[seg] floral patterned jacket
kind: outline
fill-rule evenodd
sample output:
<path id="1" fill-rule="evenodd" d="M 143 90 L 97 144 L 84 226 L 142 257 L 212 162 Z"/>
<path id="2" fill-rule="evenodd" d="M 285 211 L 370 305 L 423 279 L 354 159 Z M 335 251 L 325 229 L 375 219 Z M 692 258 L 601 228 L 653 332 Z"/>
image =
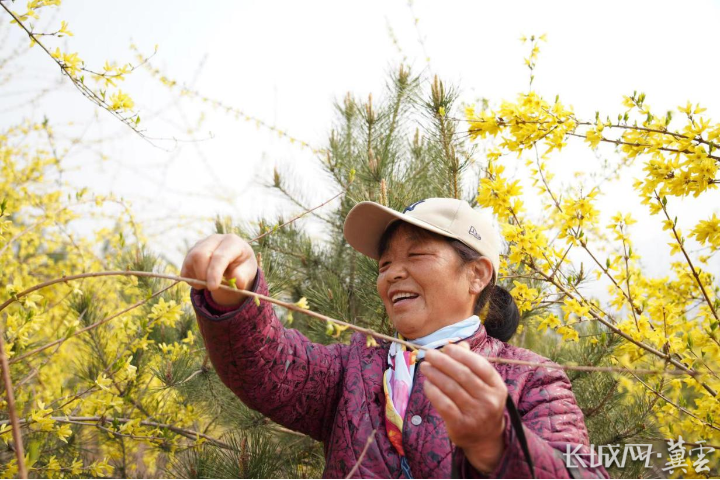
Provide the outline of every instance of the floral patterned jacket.
<path id="1" fill-rule="evenodd" d="M 401 468 L 401 459 L 388 439 L 384 423 L 385 398 L 382 385 L 383 372 L 387 369 L 388 342 L 369 348 L 363 335 L 355 333 L 350 344 L 324 345 L 313 343 L 296 330 L 285 328 L 277 318 L 270 303 L 262 302 L 259 307 L 251 298 L 232 310 L 216 304 L 207 290 L 191 289 L 191 299 L 210 358 L 220 378 L 245 404 L 284 426 L 323 442 L 326 461 L 324 478 L 344 478 L 352 470 L 373 431 L 374 439 L 354 476 L 360 478 L 406 478 Z M 576 403 L 569 380 L 563 370 L 504 364 L 493 364 L 507 384 L 509 395 L 521 416 L 513 423 L 510 408 L 506 409 L 505 451 L 498 467 L 489 476 L 499 478 L 608 478 L 603 467 L 566 469 L 563 453 L 589 454 L 588 438 L 583 415 Z M 417 369 L 404 424 L 403 442 L 411 474 L 415 478 L 483 477 L 464 457 L 462 450 L 451 444 L 442 419 L 423 393 L 424 375 Z M 482 326 L 468 341 L 472 350 L 482 355 L 549 363 L 544 357 L 489 337 Z M 267 284 L 259 269 L 253 291 L 267 295 Z"/>

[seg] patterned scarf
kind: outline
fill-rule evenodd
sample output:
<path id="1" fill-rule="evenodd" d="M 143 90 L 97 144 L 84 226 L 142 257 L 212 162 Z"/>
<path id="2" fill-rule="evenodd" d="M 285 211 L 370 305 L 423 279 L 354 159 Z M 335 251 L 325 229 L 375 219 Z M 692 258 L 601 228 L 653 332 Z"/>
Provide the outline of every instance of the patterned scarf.
<path id="1" fill-rule="evenodd" d="M 414 378 L 415 365 L 425 354 L 425 350 L 408 351 L 405 346 L 397 343 L 392 343 L 389 350 L 388 359 L 389 368 L 385 371 L 383 382 L 386 400 L 385 423 L 388 436 L 393 445 L 404 460 L 405 455 L 402 442 L 403 421 L 408 404 Z M 478 316 L 474 315 L 466 319 L 440 329 L 427 336 L 413 340 L 412 343 L 435 349 L 450 343 L 456 342 L 469 337 L 475 333 L 479 327 L 481 322 Z M 398 338 L 405 339 L 398 333 Z M 409 468 L 405 475 L 409 476 Z"/>

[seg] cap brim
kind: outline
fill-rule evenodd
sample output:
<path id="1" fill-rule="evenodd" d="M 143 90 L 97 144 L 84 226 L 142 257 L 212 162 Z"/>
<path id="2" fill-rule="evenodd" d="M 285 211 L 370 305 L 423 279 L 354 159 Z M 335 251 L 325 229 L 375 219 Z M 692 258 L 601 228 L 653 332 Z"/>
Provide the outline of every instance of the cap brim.
<path id="1" fill-rule="evenodd" d="M 386 229 L 394 220 L 401 220 L 437 234 L 452 238 L 458 238 L 455 234 L 434 226 L 426 222 L 396 211 L 374 202 L 365 201 L 357 204 L 352 208 L 345 219 L 344 228 L 344 236 L 348 243 L 357 251 L 375 260 L 379 260 L 379 242 Z"/>

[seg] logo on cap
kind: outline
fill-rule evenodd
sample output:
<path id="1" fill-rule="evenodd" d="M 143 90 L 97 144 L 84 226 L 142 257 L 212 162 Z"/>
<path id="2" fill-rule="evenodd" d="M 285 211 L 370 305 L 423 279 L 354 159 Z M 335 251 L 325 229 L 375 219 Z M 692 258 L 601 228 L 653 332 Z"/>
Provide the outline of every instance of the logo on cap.
<path id="1" fill-rule="evenodd" d="M 403 213 L 414 210 L 415 207 L 421 203 L 425 202 L 425 200 L 421 200 L 414 203 L 407 207 L 403 210 Z"/>
<path id="2" fill-rule="evenodd" d="M 475 226 L 470 226 L 469 231 L 468 233 L 474 237 L 479 240 L 482 240 L 481 237 L 474 227 Z"/>

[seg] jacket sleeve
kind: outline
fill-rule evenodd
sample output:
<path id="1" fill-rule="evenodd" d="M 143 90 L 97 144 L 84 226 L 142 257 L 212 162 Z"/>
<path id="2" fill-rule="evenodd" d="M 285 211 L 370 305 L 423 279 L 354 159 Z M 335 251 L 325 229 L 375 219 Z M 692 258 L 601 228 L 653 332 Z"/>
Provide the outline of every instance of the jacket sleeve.
<path id="1" fill-rule="evenodd" d="M 608 474 L 602 466 L 593 466 L 597 463 L 597 456 L 591 459 L 591 451 L 583 414 L 576 402 L 569 379 L 563 370 L 552 368 L 537 368 L 521 393 L 517 403 L 524 435 L 537 478 L 608 478 Z M 480 472 L 473 467 L 464 455 L 461 449 L 456 449 L 454 457 L 454 470 L 460 478 L 531 478 L 532 474 L 517 431 L 512 424 L 510 412 L 506 409 L 504 414 L 506 427 L 503 438 L 505 445 L 505 450 L 499 464 L 494 471 L 487 473 Z M 567 452 L 571 453 L 570 469 L 566 465 Z"/>
<path id="2" fill-rule="evenodd" d="M 252 298 L 246 299 L 239 307 L 231 309 L 217 305 L 207 291 L 191 288 L 191 300 L 209 357 L 219 377 L 245 404 L 283 426 L 306 434 L 317 440 L 322 440 L 332 422 L 342 383 L 346 344 L 336 344 L 328 346 L 313 343 L 296 330 L 285 328 L 276 316 L 270 303 L 261 301 L 259 307 Z M 262 271 L 258 270 L 253 291 L 268 296 L 268 289 Z"/>

